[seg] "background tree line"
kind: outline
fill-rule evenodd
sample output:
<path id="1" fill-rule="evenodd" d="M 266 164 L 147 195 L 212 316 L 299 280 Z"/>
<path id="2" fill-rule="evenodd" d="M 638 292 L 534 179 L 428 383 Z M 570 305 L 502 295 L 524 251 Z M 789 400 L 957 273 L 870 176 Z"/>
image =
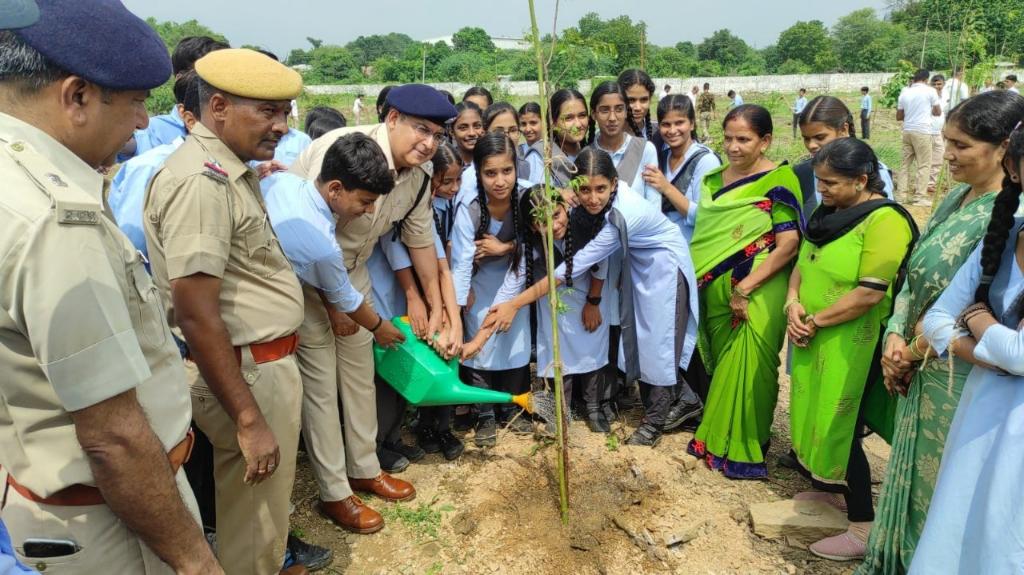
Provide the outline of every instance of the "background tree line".
<path id="1" fill-rule="evenodd" d="M 591 12 L 560 33 L 551 55 L 551 78 L 559 86 L 573 85 L 581 79 L 615 75 L 624 68 L 642 67 L 655 77 L 703 76 L 896 71 L 913 66 L 947 70 L 957 65 L 989 67 L 994 60 L 1021 62 L 1024 57 L 1024 2 L 1017 0 L 891 0 L 887 17 L 883 20 L 871 7 L 854 11 L 840 18 L 830 29 L 819 20 L 799 21 L 780 33 L 775 43 L 758 50 L 728 29 L 717 30 L 699 43 L 683 41 L 671 46 L 658 46 L 647 42 L 646 23 L 622 16 L 606 20 Z M 308 37 L 309 47 L 294 49 L 283 58 L 289 65 L 307 64 L 304 74 L 307 84 L 426 81 L 431 82 L 457 81 L 475 83 L 494 82 L 500 75 L 513 80 L 536 80 L 536 66 L 529 51 L 497 49 L 485 29 L 465 26 L 454 34 L 451 45 L 421 43 L 402 33 L 361 36 L 343 46 Z M 183 36 L 194 34 L 219 35 L 193 20 L 181 24 L 148 20 L 171 48 Z M 550 37 L 544 43 L 551 51 Z"/>

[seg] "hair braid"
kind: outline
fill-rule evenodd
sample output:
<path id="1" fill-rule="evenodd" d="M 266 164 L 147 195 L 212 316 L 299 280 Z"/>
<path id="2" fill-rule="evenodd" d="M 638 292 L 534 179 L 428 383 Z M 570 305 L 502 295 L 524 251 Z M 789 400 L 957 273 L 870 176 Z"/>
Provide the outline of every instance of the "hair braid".
<path id="1" fill-rule="evenodd" d="M 565 268 L 565 274 L 566 278 L 565 285 L 571 288 L 574 268 L 573 259 L 575 249 L 571 225 L 567 225 L 564 238 L 564 244 L 565 248 L 563 253 Z"/>
<path id="2" fill-rule="evenodd" d="M 647 113 L 645 117 L 645 133 L 644 137 L 648 140 L 651 140 L 653 137 L 653 126 L 652 124 L 650 108 L 649 107 Z"/>
<path id="3" fill-rule="evenodd" d="M 436 232 L 439 238 L 441 238 L 442 242 L 447 242 L 442 223 L 439 215 L 436 209 L 432 209 L 432 213 L 434 221 Z"/>
<path id="4" fill-rule="evenodd" d="M 1020 190 L 1007 175 L 1004 179 L 1002 190 L 995 197 L 991 218 L 983 242 L 981 257 L 982 276 L 981 281 L 975 293 L 975 302 L 991 305 L 989 295 L 990 289 L 1001 262 L 1003 252 L 1010 232 L 1014 224 L 1014 215 L 1019 206 L 1020 198 Z"/>
<path id="5" fill-rule="evenodd" d="M 510 209 L 513 226 L 513 230 L 519 230 L 521 225 L 521 216 L 519 206 L 519 186 L 517 180 L 513 188 L 510 199 Z M 518 274 L 518 264 L 522 251 L 521 243 L 519 240 L 519 234 L 513 235 L 513 250 L 510 265 L 510 269 Z"/>

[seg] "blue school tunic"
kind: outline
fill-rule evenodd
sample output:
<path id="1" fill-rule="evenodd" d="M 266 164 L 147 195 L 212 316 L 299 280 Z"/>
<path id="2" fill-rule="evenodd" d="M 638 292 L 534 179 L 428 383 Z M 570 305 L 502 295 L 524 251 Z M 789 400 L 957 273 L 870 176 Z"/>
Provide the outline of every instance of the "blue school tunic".
<path id="1" fill-rule="evenodd" d="M 298 157 L 311 143 L 311 138 L 303 132 L 296 129 L 290 129 L 280 140 L 275 150 L 274 159 L 290 167 Z"/>
<path id="2" fill-rule="evenodd" d="M 594 269 L 574 280 L 571 288 L 564 285 L 559 287 L 558 295 L 566 310 L 558 318 L 559 334 L 559 344 L 564 375 L 586 374 L 602 368 L 608 364 L 609 326 L 608 320 L 610 304 L 604 297 L 598 307 L 603 321 L 594 332 L 586 331 L 583 322 L 583 311 L 592 278 L 605 280 L 607 276 L 607 259 Z M 537 372 L 540 377 L 554 378 L 552 343 L 552 324 L 549 295 L 536 302 L 537 318 Z M 506 274 L 506 281 L 495 300 L 502 302 L 511 300 L 525 289 L 525 272 L 526 258 L 522 256 L 517 273 L 511 271 Z M 543 250 L 535 247 L 534 262 L 544 262 Z M 564 254 L 564 241 L 555 239 L 555 249 Z M 535 281 L 544 278 L 547 274 L 535 274 Z"/>
<path id="3" fill-rule="evenodd" d="M 406 247 L 400 238 L 394 238 L 393 234 L 386 234 L 379 239 L 367 261 L 367 267 L 371 282 L 371 290 L 375 309 L 382 317 L 391 318 L 406 315 L 408 308 L 405 293 L 397 281 L 395 272 L 412 267 L 412 262 Z M 439 237 L 435 234 L 435 252 L 439 261 L 446 258 L 444 249 Z"/>
<path id="4" fill-rule="evenodd" d="M 174 106 L 169 113 L 151 117 L 147 127 L 134 132 L 136 147 L 135 156 L 141 155 L 147 151 L 162 145 L 169 144 L 178 138 L 186 138 L 188 133 L 183 120 L 178 112 L 178 107 Z"/>
<path id="5" fill-rule="evenodd" d="M 452 274 L 455 287 L 456 302 L 461 306 L 466 306 L 470 290 L 474 293 L 474 301 L 472 306 L 465 307 L 463 317 L 465 338 L 468 342 L 477 334 L 491 307 L 496 303 L 496 298 L 511 264 L 511 256 L 487 259 L 479 264 L 477 271 L 473 274 L 473 258 L 476 249 L 475 240 L 476 225 L 473 221 L 468 206 L 461 206 L 456 213 L 452 239 Z M 528 309 L 519 309 L 508 332 L 494 334 L 483 347 L 478 355 L 463 363 L 468 367 L 480 370 L 493 371 L 519 368 L 529 364 L 531 346 Z M 505 222 L 491 218 L 488 233 L 497 236 Z M 524 190 L 528 183 L 520 181 L 520 191 Z M 511 227 L 511 209 L 506 220 Z"/>
<path id="6" fill-rule="evenodd" d="M 701 195 L 701 186 L 704 176 L 712 170 L 721 166 L 721 161 L 713 152 L 705 155 L 698 161 L 689 187 L 685 190 L 678 190 L 690 200 L 690 206 L 685 217 L 674 208 L 666 213 L 667 219 L 678 225 L 688 244 L 692 238 Z M 671 182 L 679 173 L 693 155 L 700 149 L 711 150 L 706 146 L 697 142 L 693 142 L 684 154 L 684 160 L 673 171 L 667 161 L 664 173 L 667 179 Z M 662 196 L 658 194 L 657 200 L 651 202 L 661 210 Z M 662 153 L 671 153 L 666 150 Z"/>
<path id="7" fill-rule="evenodd" d="M 677 369 L 688 366 L 696 345 L 699 311 L 696 281 L 688 244 L 677 226 L 668 220 L 662 213 L 620 181 L 611 209 L 620 213 L 625 223 L 629 250 L 624 256 L 623 273 L 630 273 L 633 286 L 635 322 L 639 347 L 639 360 L 642 382 L 657 386 L 671 386 L 677 382 Z M 589 268 L 607 259 L 621 249 L 620 232 L 606 216 L 606 223 L 594 239 L 574 255 L 574 279 L 589 272 Z M 678 299 L 677 278 L 681 272 L 689 289 L 688 301 L 680 301 L 678 305 L 688 305 L 689 312 L 681 352 L 678 359 L 676 353 L 676 324 L 675 311 Z M 619 368 L 625 370 L 625 355 L 623 345 L 620 341 Z M 556 271 L 559 277 L 565 278 L 564 262 Z"/>
<path id="8" fill-rule="evenodd" d="M 632 181 L 627 183 L 634 192 L 653 202 L 655 197 L 660 200 L 660 194 L 653 188 L 647 185 L 642 176 L 644 167 L 648 165 L 658 166 L 657 150 L 652 142 L 646 141 L 644 147 L 640 164 Z M 600 146 L 595 138 L 593 146 L 607 153 L 611 156 L 614 165 L 618 168 L 626 153 L 631 141 L 635 136 L 626 133 L 623 143 L 617 150 L 607 150 Z"/>

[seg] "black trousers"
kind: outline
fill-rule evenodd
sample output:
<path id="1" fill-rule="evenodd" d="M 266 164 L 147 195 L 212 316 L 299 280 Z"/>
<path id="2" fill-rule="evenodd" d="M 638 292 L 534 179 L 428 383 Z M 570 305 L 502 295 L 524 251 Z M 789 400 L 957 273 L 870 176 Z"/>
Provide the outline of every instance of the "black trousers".
<path id="1" fill-rule="evenodd" d="M 216 527 L 215 488 L 213 469 L 213 456 L 212 445 L 207 437 L 194 423 L 192 427 L 195 434 L 195 440 L 189 460 L 183 466 L 188 481 L 192 489 L 197 501 L 204 529 L 208 531 L 215 531 Z"/>
<path id="2" fill-rule="evenodd" d="M 396 390 L 380 378 L 375 375 L 377 417 L 378 421 L 378 429 L 376 441 L 378 449 L 384 444 L 393 444 L 401 441 L 401 429 L 404 419 L 407 402 Z"/>
<path id="3" fill-rule="evenodd" d="M 564 408 L 568 409 L 571 401 L 575 396 L 579 396 L 585 411 L 589 413 L 598 411 L 605 394 L 605 371 L 604 368 L 581 374 L 563 375 Z M 549 388 L 553 388 L 553 378 L 546 378 Z"/>
<path id="4" fill-rule="evenodd" d="M 870 127 L 871 125 L 870 114 L 866 109 L 862 109 L 860 113 L 861 127 L 861 138 L 866 140 L 870 138 Z"/>
<path id="5" fill-rule="evenodd" d="M 794 113 L 793 116 L 792 127 L 793 125 L 793 136 L 795 140 L 798 136 L 799 128 L 799 120 L 800 114 Z"/>
<path id="6" fill-rule="evenodd" d="M 433 406 L 431 407 L 422 407 L 418 409 L 419 419 L 419 424 L 422 428 L 431 429 L 439 433 L 446 431 L 450 431 L 450 425 L 452 410 L 452 406 Z"/>
<path id="7" fill-rule="evenodd" d="M 861 437 L 863 426 L 859 425 L 853 441 L 847 466 L 846 479 L 847 483 L 846 487 L 828 484 L 812 479 L 811 483 L 818 490 L 842 494 L 847 505 L 849 522 L 869 522 L 874 520 L 874 513 L 871 489 L 871 482 L 870 467 L 865 453 L 863 449 Z"/>
<path id="8" fill-rule="evenodd" d="M 649 424 L 660 431 L 666 422 L 667 415 L 676 398 L 678 386 L 655 386 L 639 381 L 640 396 L 644 407 L 643 423 Z"/>
<path id="9" fill-rule="evenodd" d="M 506 392 L 514 395 L 524 393 L 529 390 L 530 382 L 529 365 L 519 368 L 500 370 L 482 370 L 471 368 L 466 368 L 469 373 L 469 383 L 474 386 L 482 388 Z M 512 405 L 478 404 L 480 419 L 497 417 L 502 420 L 510 418 L 515 410 L 520 409 Z"/>

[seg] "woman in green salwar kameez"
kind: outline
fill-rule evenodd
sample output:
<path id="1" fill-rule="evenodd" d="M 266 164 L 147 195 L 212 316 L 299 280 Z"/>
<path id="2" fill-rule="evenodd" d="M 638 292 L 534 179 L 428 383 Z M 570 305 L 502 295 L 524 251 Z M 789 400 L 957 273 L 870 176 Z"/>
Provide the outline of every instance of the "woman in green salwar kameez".
<path id="1" fill-rule="evenodd" d="M 919 332 L 916 326 L 984 236 L 996 194 L 1001 188 L 1004 175 L 1001 164 L 1007 140 L 1017 122 L 1024 117 L 1024 98 L 1006 91 L 993 91 L 970 98 L 949 112 L 944 132 L 951 176 L 962 185 L 952 190 L 938 207 L 928 223 L 909 260 L 907 281 L 897 298 L 894 311 L 887 328 L 883 367 L 901 395 L 897 405 L 895 431 L 884 484 L 864 563 L 859 568 L 856 575 L 899 575 L 907 572 L 925 522 L 947 434 L 971 364 L 954 356 L 951 375 L 949 361 L 932 359 L 922 366 L 915 360 L 927 346 L 919 337 L 912 351 L 907 347 Z"/>
<path id="2" fill-rule="evenodd" d="M 785 337 L 785 319 L 781 311 L 785 298 L 788 273 L 799 244 L 802 200 L 798 180 L 788 165 L 776 166 L 763 156 L 771 141 L 772 126 L 770 113 L 760 106 L 746 105 L 732 109 L 723 122 L 728 164 L 705 175 L 691 251 L 699 282 L 701 311 L 699 330 L 700 352 L 711 378 L 703 419 L 687 451 L 730 478 L 760 479 L 768 475 L 763 455 L 768 442 L 778 391 L 779 354 Z"/>
<path id="3" fill-rule="evenodd" d="M 842 493 L 850 525 L 849 531 L 811 544 L 810 550 L 817 555 L 838 560 L 861 557 L 873 517 L 870 470 L 859 439 L 862 403 L 872 365 L 876 363 L 881 333 L 892 310 L 892 287 L 918 232 L 911 216 L 901 207 L 884 196 L 879 163 L 869 145 L 850 137 L 831 141 L 816 154 L 813 163 L 823 204 L 814 211 L 805 231 L 805 240 L 790 280 L 786 310 L 789 324 L 788 333 L 793 344 L 792 355 L 790 416 L 791 439 L 797 459 L 818 490 Z M 841 507 L 838 500 L 825 493 L 813 492 L 798 495 L 796 499 L 827 499 Z"/>

